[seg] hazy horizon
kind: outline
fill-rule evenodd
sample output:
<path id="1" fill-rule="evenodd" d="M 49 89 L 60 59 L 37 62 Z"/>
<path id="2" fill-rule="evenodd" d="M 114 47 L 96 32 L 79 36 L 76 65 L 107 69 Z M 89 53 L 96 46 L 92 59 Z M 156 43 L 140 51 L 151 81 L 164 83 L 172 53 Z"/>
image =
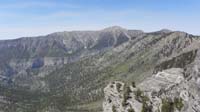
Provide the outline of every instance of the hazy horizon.
<path id="1" fill-rule="evenodd" d="M 41 1 L 37 0 L 8 0 L 4 1 L 0 1 L 0 25 L 0 40 L 20 38 L 21 37 L 28 37 L 44 35 L 56 32 L 67 31 L 82 30 L 99 30 L 107 27 L 116 25 L 125 28 L 129 29 L 142 30 L 148 32 L 157 31 L 163 29 L 169 29 L 175 31 L 183 31 L 195 35 L 200 35 L 200 31 L 197 29 L 200 25 L 200 18 L 199 14 L 200 6 L 200 1 L 196 0 L 178 0 L 175 2 L 172 0 L 163 1 L 159 0 L 148 0 L 150 1 L 142 0 L 75 0 L 59 0 L 55 1 L 51 0 L 45 0 Z"/>
<path id="2" fill-rule="evenodd" d="M 72 30 L 74 29 L 70 30 L 63 30 L 50 32 L 45 34 L 46 33 L 42 33 L 38 35 L 24 36 L 18 37 L 4 38 L 0 38 L 0 40 L 9 40 L 22 38 L 26 37 L 24 38 L 29 37 L 27 38 L 32 37 L 36 37 L 45 36 L 50 34 L 59 32 L 63 32 L 68 31 L 66 32 L 81 31 L 99 31 L 104 29 L 107 28 L 115 26 L 118 26 L 124 28 L 128 30 L 140 30 L 146 33 L 154 32 L 162 30 L 166 30 L 175 31 L 185 32 L 193 35 L 200 36 L 200 35 L 196 34 L 194 34 L 184 31 L 179 30 L 175 30 L 164 28 L 156 30 L 149 31 L 145 31 L 141 29 L 134 29 L 123 27 L 118 25 L 114 25 L 112 26 L 106 26 L 101 28 L 91 29 L 83 29 L 82 30 L 80 29 L 81 30 L 77 29 Z"/>

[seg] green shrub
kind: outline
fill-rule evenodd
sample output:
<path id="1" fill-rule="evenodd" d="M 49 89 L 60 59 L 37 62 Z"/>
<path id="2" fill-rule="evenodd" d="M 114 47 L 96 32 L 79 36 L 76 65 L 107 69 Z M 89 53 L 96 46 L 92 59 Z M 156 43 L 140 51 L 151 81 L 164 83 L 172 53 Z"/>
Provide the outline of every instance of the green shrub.
<path id="1" fill-rule="evenodd" d="M 172 101 L 169 101 L 169 99 L 163 99 L 162 102 L 162 109 L 161 107 L 162 112 L 174 112 L 175 108 L 180 111 L 181 111 L 181 110 L 183 107 L 184 106 L 182 98 L 176 98 L 178 97 L 174 98 L 174 99 L 173 103 Z"/>
<path id="2" fill-rule="evenodd" d="M 128 112 L 134 112 L 136 111 L 132 108 L 128 109 Z"/>
<path id="3" fill-rule="evenodd" d="M 129 94 L 125 92 L 124 95 L 123 104 L 126 104 L 126 102 L 129 98 Z"/>
<path id="4" fill-rule="evenodd" d="M 129 86 L 128 88 L 127 86 L 126 91 L 129 95 L 131 92 L 132 92 Z"/>
<path id="5" fill-rule="evenodd" d="M 147 105 L 147 104 L 148 103 L 144 102 L 143 101 L 142 110 L 141 112 L 152 112 L 152 106 Z"/>
<path id="6" fill-rule="evenodd" d="M 126 101 L 131 98 L 130 93 L 131 93 L 131 89 L 128 87 L 127 87 L 123 95 L 124 98 L 122 104 L 124 106 L 128 105 L 128 103 Z"/>
<path id="7" fill-rule="evenodd" d="M 180 112 L 183 106 L 184 106 L 182 98 L 174 98 L 174 104 L 176 108 L 177 108 Z"/>
<path id="8" fill-rule="evenodd" d="M 135 82 L 132 82 L 132 87 L 134 87 L 135 89 L 136 85 Z"/>
<path id="9" fill-rule="evenodd" d="M 130 97 L 131 89 L 128 87 L 127 87 L 124 93 L 124 99 L 127 100 L 130 98 L 132 97 Z"/>
<path id="10" fill-rule="evenodd" d="M 149 97 L 144 95 L 142 97 L 141 95 L 142 101 L 142 102 L 146 102 L 149 101 Z"/>
<path id="11" fill-rule="evenodd" d="M 125 99 L 123 99 L 122 104 L 123 107 L 127 106 L 128 104 Z"/>
<path id="12" fill-rule="evenodd" d="M 174 104 L 171 100 L 170 102 L 169 99 L 163 99 L 162 102 L 161 112 L 174 112 Z"/>
<path id="13" fill-rule="evenodd" d="M 149 106 L 147 103 L 148 100 L 149 102 L 149 98 L 147 96 L 143 95 L 139 96 L 142 98 L 140 98 L 142 101 L 142 105 L 143 103 L 142 108 L 142 112 L 152 112 L 152 106 Z"/>
<path id="14" fill-rule="evenodd" d="M 120 92 L 122 90 L 120 90 L 122 85 L 119 83 L 117 83 L 116 86 L 117 91 Z"/>
<path id="15" fill-rule="evenodd" d="M 116 108 L 113 104 L 112 108 L 112 112 L 117 112 Z"/>
<path id="16" fill-rule="evenodd" d="M 135 98 L 136 100 L 141 102 L 141 97 L 143 93 L 140 89 L 137 89 L 136 93 L 135 91 Z"/>

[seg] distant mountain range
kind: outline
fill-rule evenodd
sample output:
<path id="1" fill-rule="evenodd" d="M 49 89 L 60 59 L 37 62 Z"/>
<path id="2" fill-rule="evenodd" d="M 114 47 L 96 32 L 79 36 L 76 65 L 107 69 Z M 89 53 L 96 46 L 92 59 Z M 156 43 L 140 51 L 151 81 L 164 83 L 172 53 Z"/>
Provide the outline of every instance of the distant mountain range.
<path id="1" fill-rule="evenodd" d="M 114 26 L 98 31 L 82 31 L 60 32 L 38 37 L 27 37 L 11 40 L 0 40 L 0 111 L 3 112 L 99 112 L 103 111 L 102 103 L 104 98 L 104 88 L 110 82 L 118 80 L 129 84 L 134 81 L 138 85 L 149 77 L 163 70 L 174 68 L 181 68 L 185 70 L 192 67 L 197 61 L 196 60 L 200 51 L 200 36 L 196 36 L 183 32 L 166 30 L 166 29 L 155 32 L 148 33 L 138 30 L 130 30 L 122 28 L 118 26 Z M 195 69 L 200 68 L 199 64 L 195 64 Z M 196 77 L 195 81 L 199 82 L 199 77 Z"/>

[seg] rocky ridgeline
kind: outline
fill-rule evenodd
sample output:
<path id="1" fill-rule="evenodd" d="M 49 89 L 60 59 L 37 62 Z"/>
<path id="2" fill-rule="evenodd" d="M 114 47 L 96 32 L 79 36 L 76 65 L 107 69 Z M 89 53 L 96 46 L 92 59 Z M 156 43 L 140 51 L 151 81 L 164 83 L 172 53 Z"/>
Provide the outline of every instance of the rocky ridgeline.
<path id="1" fill-rule="evenodd" d="M 120 82 L 113 82 L 108 85 L 104 90 L 105 94 L 105 99 L 103 103 L 103 108 L 104 112 L 200 112 L 200 107 L 199 102 L 200 102 L 198 81 L 193 81 L 195 80 L 193 77 L 189 79 L 185 76 L 185 72 L 183 69 L 179 68 L 172 68 L 170 69 L 164 70 L 155 74 L 151 77 L 146 79 L 135 87 L 135 86 L 134 82 L 131 86 L 126 86 L 124 83 Z"/>
<path id="2" fill-rule="evenodd" d="M 34 38 L 21 38 L 13 40 L 8 40 L 0 41 L 0 97 L 0 112 L 89 112 L 100 112 L 102 108 L 103 88 L 111 81 L 120 79 L 126 82 L 136 81 L 137 88 L 131 86 L 127 88 L 127 86 L 119 82 L 112 83 L 105 90 L 106 102 L 104 102 L 104 107 L 105 111 L 139 111 L 144 110 L 144 112 L 148 111 L 161 110 L 163 102 L 165 104 L 163 108 L 169 108 L 171 103 L 174 110 L 180 109 L 190 112 L 195 109 L 198 112 L 198 101 L 200 82 L 199 68 L 200 46 L 200 37 L 183 32 L 164 30 L 148 33 L 137 30 L 130 30 L 115 26 L 97 31 L 82 31 L 60 32 Z M 178 104 L 178 109 L 173 105 Z M 182 68 L 180 69 L 169 69 L 171 68 Z M 197 101 L 191 100 L 194 97 Z M 184 108 L 182 105 L 184 102 Z M 152 73 L 157 75 L 152 75 Z"/>

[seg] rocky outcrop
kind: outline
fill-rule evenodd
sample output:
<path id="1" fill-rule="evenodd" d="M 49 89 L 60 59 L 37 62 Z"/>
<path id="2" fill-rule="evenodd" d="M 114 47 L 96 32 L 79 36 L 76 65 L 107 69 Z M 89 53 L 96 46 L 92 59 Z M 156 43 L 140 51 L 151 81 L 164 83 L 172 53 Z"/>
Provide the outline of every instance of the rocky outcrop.
<path id="1" fill-rule="evenodd" d="M 131 86 L 130 85 L 130 90 L 128 94 L 130 96 L 126 96 L 125 89 L 126 88 L 124 83 L 122 82 L 117 81 L 110 83 L 105 89 L 104 87 L 105 99 L 103 105 L 103 111 L 106 112 L 129 112 L 127 111 L 132 109 L 136 112 L 139 112 L 141 110 L 142 106 L 142 104 L 138 101 L 134 99 L 135 97 L 133 96 L 135 96 L 133 92 L 134 91 L 136 91 L 136 89 Z"/>
<path id="2" fill-rule="evenodd" d="M 165 70 L 159 72 L 151 77 L 146 79 L 141 83 L 137 85 L 137 89 L 132 86 L 128 86 L 129 89 L 127 94 L 127 92 L 126 88 L 122 82 L 117 82 L 111 83 L 104 89 L 105 95 L 105 99 L 103 104 L 103 108 L 104 112 L 199 112 L 200 110 L 200 106 L 198 102 L 200 102 L 199 89 L 198 81 L 191 81 L 184 77 L 185 73 L 183 69 L 179 68 L 173 68 Z M 118 91 L 117 86 L 119 84 L 124 86 L 121 86 L 120 91 Z"/>

